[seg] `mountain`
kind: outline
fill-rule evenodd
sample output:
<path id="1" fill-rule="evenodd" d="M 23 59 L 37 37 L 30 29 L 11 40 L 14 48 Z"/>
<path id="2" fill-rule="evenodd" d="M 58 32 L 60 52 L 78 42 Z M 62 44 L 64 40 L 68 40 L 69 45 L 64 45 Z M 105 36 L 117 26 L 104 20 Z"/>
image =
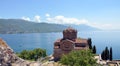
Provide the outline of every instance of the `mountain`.
<path id="1" fill-rule="evenodd" d="M 64 30 L 64 29 L 68 27 L 66 26 L 55 24 L 41 23 L 37 23 L 23 20 L 19 19 L 0 19 L 0 33 L 3 34 L 18 33 L 39 33 L 54 32 L 60 32 Z"/>
<path id="2" fill-rule="evenodd" d="M 4 34 L 19 33 L 39 33 L 54 32 L 61 32 L 68 27 L 69 27 L 69 25 L 54 24 L 48 23 L 42 22 L 44 23 L 38 23 L 24 20 L 20 19 L 0 19 L 0 34 Z M 79 25 L 72 25 L 70 26 L 74 28 L 77 29 L 78 31 L 91 30 L 96 30 L 98 29 L 93 27 L 83 24 Z"/>
<path id="3" fill-rule="evenodd" d="M 100 30 L 100 29 L 90 26 L 89 26 L 85 24 L 81 24 L 79 25 L 68 25 L 72 27 L 73 27 L 79 31 L 95 31 Z"/>

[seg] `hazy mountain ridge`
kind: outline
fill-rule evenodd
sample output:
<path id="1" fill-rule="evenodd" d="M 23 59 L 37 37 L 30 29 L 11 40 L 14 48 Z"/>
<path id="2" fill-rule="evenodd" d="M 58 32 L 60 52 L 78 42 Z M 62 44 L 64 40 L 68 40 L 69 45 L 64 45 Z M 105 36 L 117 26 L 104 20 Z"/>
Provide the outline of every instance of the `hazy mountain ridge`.
<path id="1" fill-rule="evenodd" d="M 94 31 L 101 30 L 95 27 L 89 26 L 85 24 L 81 24 L 79 25 L 69 25 L 67 26 L 73 27 L 79 31 Z"/>
<path id="2" fill-rule="evenodd" d="M 4 34 L 17 33 L 39 33 L 54 32 L 62 32 L 66 27 L 67 29 L 68 25 L 54 24 L 46 23 L 42 22 L 44 23 L 39 23 L 28 21 L 27 21 L 20 19 L 0 19 L 0 34 Z M 97 28 L 93 28 L 89 26 L 85 25 L 78 25 L 80 26 L 73 25 L 75 26 L 70 26 L 78 30 L 78 31 L 81 30 L 79 31 L 86 30 L 92 30 Z"/>
<path id="3" fill-rule="evenodd" d="M 4 34 L 9 33 L 37 33 L 41 32 L 39 33 L 43 32 L 41 33 L 48 32 L 59 32 L 68 27 L 65 26 L 56 24 L 41 23 L 30 22 L 28 21 L 17 19 L 0 19 L 0 33 Z"/>

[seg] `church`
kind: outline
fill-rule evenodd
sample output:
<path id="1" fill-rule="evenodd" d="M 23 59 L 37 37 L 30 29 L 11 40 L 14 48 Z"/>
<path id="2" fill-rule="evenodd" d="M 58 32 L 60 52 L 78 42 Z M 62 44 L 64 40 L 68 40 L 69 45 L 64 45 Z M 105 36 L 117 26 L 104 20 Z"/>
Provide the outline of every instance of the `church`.
<path id="1" fill-rule="evenodd" d="M 74 29 L 70 27 L 64 30 L 63 31 L 63 38 L 59 39 L 54 42 L 54 53 L 53 54 L 54 60 L 59 60 L 63 54 L 68 54 L 70 51 L 75 50 L 89 49 L 89 46 L 87 40 L 89 39 L 77 38 L 77 30 Z"/>

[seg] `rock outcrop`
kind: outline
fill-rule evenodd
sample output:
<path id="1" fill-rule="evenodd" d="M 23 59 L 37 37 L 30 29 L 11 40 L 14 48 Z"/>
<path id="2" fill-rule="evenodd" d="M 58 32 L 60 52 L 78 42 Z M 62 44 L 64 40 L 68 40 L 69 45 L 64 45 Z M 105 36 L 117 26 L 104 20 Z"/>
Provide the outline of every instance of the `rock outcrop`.
<path id="1" fill-rule="evenodd" d="M 33 62 L 27 61 L 18 57 L 14 52 L 6 43 L 4 40 L 0 39 L 0 66 L 41 66 L 41 63 L 39 62 Z"/>

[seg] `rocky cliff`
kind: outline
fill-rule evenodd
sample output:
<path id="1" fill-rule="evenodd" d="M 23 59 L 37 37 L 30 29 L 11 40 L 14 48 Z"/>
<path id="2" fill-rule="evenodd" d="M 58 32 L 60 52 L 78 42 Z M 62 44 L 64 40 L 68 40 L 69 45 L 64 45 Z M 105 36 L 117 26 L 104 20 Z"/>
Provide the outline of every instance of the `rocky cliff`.
<path id="1" fill-rule="evenodd" d="M 33 62 L 27 61 L 18 57 L 14 52 L 7 44 L 4 40 L 0 39 L 0 66 L 41 66 L 41 63 L 39 62 Z"/>

